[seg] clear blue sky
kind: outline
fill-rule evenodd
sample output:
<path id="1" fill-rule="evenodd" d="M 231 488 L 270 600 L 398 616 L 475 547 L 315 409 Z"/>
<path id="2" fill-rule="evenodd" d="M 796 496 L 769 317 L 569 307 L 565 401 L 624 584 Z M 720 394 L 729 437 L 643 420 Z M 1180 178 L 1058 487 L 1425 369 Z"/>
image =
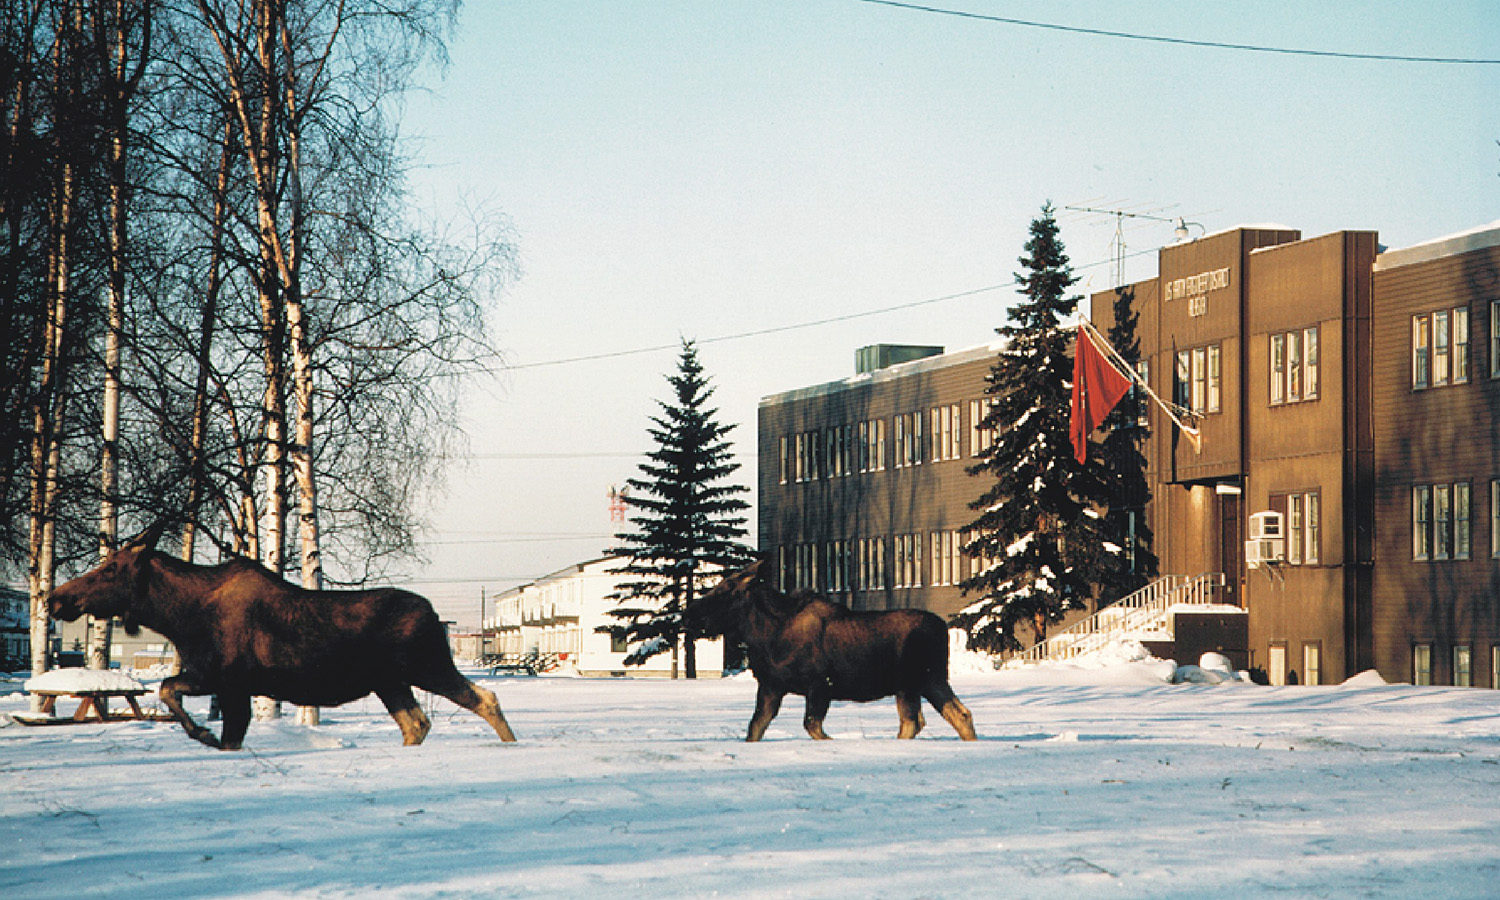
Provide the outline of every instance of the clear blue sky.
<path id="1" fill-rule="evenodd" d="M 1383 244 L 1399 247 L 1500 220 L 1500 67 L 1343 60 L 1136 41 L 953 17 L 850 0 L 627 2 L 471 2 L 464 5 L 448 68 L 407 101 L 405 127 L 415 156 L 414 199 L 441 212 L 475 200 L 503 212 L 514 226 L 523 273 L 496 305 L 496 333 L 512 367 L 470 393 L 464 416 L 476 458 L 451 473 L 448 499 L 435 510 L 431 563 L 412 575 L 447 617 L 472 624 L 480 598 L 597 554 L 609 543 L 605 491 L 633 474 L 675 350 L 552 366 L 537 363 L 696 340 L 745 459 L 742 482 L 754 488 L 755 407 L 760 396 L 852 375 L 855 348 L 877 342 L 942 344 L 952 350 L 989 342 L 1013 294 L 1005 289 L 756 338 L 715 342 L 721 336 L 859 314 L 1009 283 L 1030 221 L 1045 201 L 1184 216 L 1210 230 L 1274 221 L 1315 235 L 1341 229 L 1378 229 Z M 1492 2 L 1069 2 L 958 0 L 930 5 L 993 16 L 1191 40 L 1403 56 L 1500 58 L 1500 9 Z M 1086 292 L 1107 288 L 1113 220 L 1064 212 L 1061 232 Z M 1132 219 L 1124 232 L 1128 253 L 1170 242 L 1170 224 Z M 1129 259 L 1127 280 L 1154 275 L 1150 253 Z"/>

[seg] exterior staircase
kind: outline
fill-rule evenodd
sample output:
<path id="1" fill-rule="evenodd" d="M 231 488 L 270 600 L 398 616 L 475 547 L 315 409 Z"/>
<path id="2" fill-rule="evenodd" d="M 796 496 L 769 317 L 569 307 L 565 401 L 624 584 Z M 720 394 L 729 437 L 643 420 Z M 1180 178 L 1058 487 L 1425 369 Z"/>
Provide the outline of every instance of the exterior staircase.
<path id="1" fill-rule="evenodd" d="M 1116 639 L 1128 635 L 1150 638 L 1153 634 L 1169 639 L 1169 609 L 1178 604 L 1206 605 L 1218 602 L 1218 596 L 1225 586 L 1225 576 L 1220 573 L 1207 573 L 1196 576 L 1167 575 L 1064 629 L 1053 633 L 1045 640 L 1007 660 L 1004 666 L 1018 666 L 1046 661 L 1066 661 L 1100 649 Z"/>

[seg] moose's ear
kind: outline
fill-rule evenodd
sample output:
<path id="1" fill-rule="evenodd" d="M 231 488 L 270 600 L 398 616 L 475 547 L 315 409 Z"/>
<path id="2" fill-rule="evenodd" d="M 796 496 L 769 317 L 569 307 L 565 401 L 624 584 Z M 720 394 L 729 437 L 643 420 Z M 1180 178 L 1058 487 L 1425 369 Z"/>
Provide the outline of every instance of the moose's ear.
<path id="1" fill-rule="evenodd" d="M 162 518 L 155 522 L 126 544 L 125 548 L 148 550 L 154 549 L 169 524 L 166 518 Z"/>

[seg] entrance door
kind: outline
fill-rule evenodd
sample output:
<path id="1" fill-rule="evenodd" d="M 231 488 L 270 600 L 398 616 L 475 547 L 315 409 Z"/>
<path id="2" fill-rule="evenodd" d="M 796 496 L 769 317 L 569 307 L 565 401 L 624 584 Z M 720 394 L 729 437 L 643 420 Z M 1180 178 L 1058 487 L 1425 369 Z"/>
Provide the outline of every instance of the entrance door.
<path id="1" fill-rule="evenodd" d="M 1225 594 L 1223 602 L 1240 606 L 1244 546 L 1241 525 L 1242 494 L 1237 493 L 1217 494 L 1220 517 L 1220 552 L 1219 557 L 1221 569 L 1225 575 Z"/>

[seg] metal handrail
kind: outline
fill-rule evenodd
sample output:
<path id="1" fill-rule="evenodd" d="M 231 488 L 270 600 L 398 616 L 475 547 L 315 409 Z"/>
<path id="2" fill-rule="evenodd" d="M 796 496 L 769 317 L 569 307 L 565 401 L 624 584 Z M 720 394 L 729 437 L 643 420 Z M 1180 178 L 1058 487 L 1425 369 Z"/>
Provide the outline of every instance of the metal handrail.
<path id="1" fill-rule="evenodd" d="M 1223 573 L 1205 573 L 1197 576 L 1169 575 L 1159 579 L 1010 658 L 1004 665 L 1022 665 L 1049 660 L 1067 660 L 1097 650 L 1124 633 L 1159 629 L 1165 625 L 1167 609 L 1176 604 L 1205 605 L 1212 603 L 1225 584 Z"/>

